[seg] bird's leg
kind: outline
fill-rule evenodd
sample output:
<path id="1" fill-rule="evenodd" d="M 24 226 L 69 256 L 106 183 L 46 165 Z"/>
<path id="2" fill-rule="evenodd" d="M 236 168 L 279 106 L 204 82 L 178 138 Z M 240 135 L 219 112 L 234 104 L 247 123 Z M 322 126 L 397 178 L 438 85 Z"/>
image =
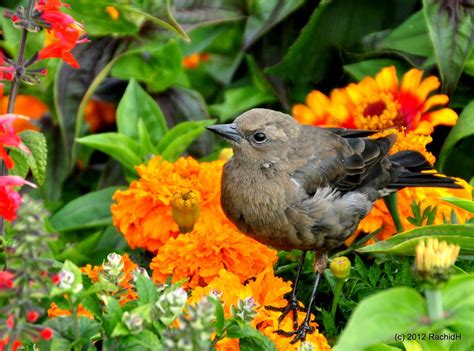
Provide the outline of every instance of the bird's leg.
<path id="1" fill-rule="evenodd" d="M 311 310 L 314 301 L 321 276 L 326 268 L 327 264 L 328 257 L 326 253 L 319 255 L 316 253 L 315 263 L 314 265 L 316 273 L 316 278 L 313 285 L 312 291 L 309 302 L 308 302 L 306 315 L 304 320 L 297 329 L 291 332 L 277 331 L 278 334 L 288 336 L 294 336 L 293 340 L 289 343 L 293 344 L 299 341 L 304 341 L 308 332 L 311 333 L 314 331 L 314 328 L 310 326 Z"/>
<path id="2" fill-rule="evenodd" d="M 297 270 L 296 277 L 292 289 L 290 298 L 287 305 L 282 308 L 270 306 L 266 306 L 267 309 L 274 311 L 278 311 L 282 312 L 278 319 L 278 324 L 280 324 L 287 315 L 291 312 L 292 314 L 293 325 L 293 329 L 297 329 L 298 325 L 298 319 L 297 312 L 302 310 L 302 308 L 299 304 L 296 295 L 297 288 L 302 269 L 305 259 L 307 251 L 303 251 L 301 255 Z"/>

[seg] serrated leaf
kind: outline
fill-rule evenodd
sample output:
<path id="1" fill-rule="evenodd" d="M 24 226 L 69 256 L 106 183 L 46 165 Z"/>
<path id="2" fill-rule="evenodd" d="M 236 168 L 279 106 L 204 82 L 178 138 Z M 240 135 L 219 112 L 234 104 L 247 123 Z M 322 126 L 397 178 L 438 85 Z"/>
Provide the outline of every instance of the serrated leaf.
<path id="1" fill-rule="evenodd" d="M 77 142 L 95 149 L 107 154 L 121 163 L 126 168 L 134 173 L 136 172 L 134 166 L 143 162 L 139 155 L 139 146 L 134 140 L 126 135 L 117 133 L 102 133 L 100 134 L 94 134 L 77 139 Z"/>
<path id="2" fill-rule="evenodd" d="M 470 4 L 462 2 L 454 2 L 452 3 L 435 0 L 423 0 L 423 10 L 431 39 L 433 43 L 437 64 L 441 75 L 442 85 L 442 92 L 447 93 L 449 95 L 453 93 L 469 56 L 474 43 L 474 12 Z"/>
<path id="3" fill-rule="evenodd" d="M 50 222 L 56 231 L 69 231 L 78 229 L 95 227 L 108 225 L 112 223 L 112 219 L 110 210 L 110 206 L 112 203 L 112 195 L 121 187 L 111 187 L 98 191 L 89 193 L 71 201 L 51 217 Z"/>
<path id="4" fill-rule="evenodd" d="M 167 132 L 166 134 L 160 142 L 157 148 L 162 157 L 166 160 L 171 161 L 175 161 L 197 137 L 201 135 L 205 131 L 205 127 L 214 123 L 216 120 L 206 120 L 202 121 L 193 121 L 183 122 L 177 125 Z"/>
<path id="5" fill-rule="evenodd" d="M 158 296 L 158 292 L 157 288 L 151 279 L 148 278 L 141 274 L 139 274 L 136 283 L 136 288 L 138 293 L 139 299 L 142 304 L 154 303 Z"/>
<path id="6" fill-rule="evenodd" d="M 14 162 L 14 166 L 13 168 L 8 170 L 8 174 L 11 175 L 15 175 L 19 176 L 25 179 L 30 169 L 29 165 L 27 160 L 28 156 L 25 152 L 19 149 L 12 148 L 10 149 L 9 150 L 9 155 L 12 159 Z"/>
<path id="7" fill-rule="evenodd" d="M 28 155 L 27 160 L 29 166 L 37 183 L 41 185 L 43 184 L 45 177 L 47 161 L 47 148 L 45 136 L 39 132 L 29 130 L 23 132 L 19 134 L 24 144 L 27 146 L 31 153 L 31 155 Z"/>
<path id="8" fill-rule="evenodd" d="M 150 95 L 139 85 L 135 79 L 131 79 L 117 109 L 117 126 L 119 133 L 123 134 L 138 142 L 139 137 L 138 134 L 138 120 L 142 119 L 149 133 L 152 142 L 157 145 L 167 130 L 166 120 L 158 105 Z"/>
<path id="9" fill-rule="evenodd" d="M 474 201 L 472 200 L 468 200 L 460 198 L 454 197 L 444 197 L 440 199 L 447 202 L 448 202 L 467 211 L 471 212 L 469 213 L 474 213 Z"/>
<path id="10" fill-rule="evenodd" d="M 392 254 L 413 255 L 416 247 L 420 239 L 433 237 L 461 246 L 461 254 L 468 255 L 474 255 L 474 224 L 445 224 L 443 225 L 437 225 L 420 227 L 395 235 L 390 238 L 362 248 L 357 249 L 358 252 L 367 253 L 379 253 Z"/>

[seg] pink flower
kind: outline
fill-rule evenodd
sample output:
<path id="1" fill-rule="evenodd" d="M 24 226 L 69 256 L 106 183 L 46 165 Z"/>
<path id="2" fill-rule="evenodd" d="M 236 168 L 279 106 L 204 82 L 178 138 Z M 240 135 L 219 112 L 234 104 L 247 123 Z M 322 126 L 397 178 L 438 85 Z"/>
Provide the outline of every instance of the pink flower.
<path id="1" fill-rule="evenodd" d="M 18 118 L 23 118 L 27 119 L 27 117 L 22 116 L 14 114 L 5 114 L 0 116 L 0 159 L 3 159 L 7 168 L 12 168 L 14 164 L 12 159 L 9 156 L 4 147 L 5 146 L 17 147 L 29 154 L 30 152 L 28 148 L 23 144 L 21 139 L 16 133 L 12 125 L 14 120 Z"/>
<path id="2" fill-rule="evenodd" d="M 15 277 L 15 275 L 7 271 L 0 271 L 0 289 L 7 289 L 12 288 L 14 283 L 13 280 Z"/>
<path id="3" fill-rule="evenodd" d="M 36 185 L 18 176 L 0 176 L 0 216 L 7 220 L 11 221 L 15 219 L 17 215 L 17 211 L 21 203 L 21 196 L 12 188 L 15 186 L 21 186 L 26 184 L 33 187 L 36 187 Z"/>

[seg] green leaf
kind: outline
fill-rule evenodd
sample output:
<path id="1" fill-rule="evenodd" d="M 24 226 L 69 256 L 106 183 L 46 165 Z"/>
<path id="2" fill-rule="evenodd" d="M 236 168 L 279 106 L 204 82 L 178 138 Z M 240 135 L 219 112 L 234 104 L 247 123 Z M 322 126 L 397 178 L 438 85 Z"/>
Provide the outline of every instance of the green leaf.
<path id="1" fill-rule="evenodd" d="M 424 15 L 422 10 L 415 13 L 399 26 L 396 28 L 378 44 L 378 48 L 383 49 L 388 49 L 400 51 L 415 55 L 427 57 L 432 56 L 434 53 L 433 45 L 429 37 L 427 25 L 424 19 Z"/>
<path id="2" fill-rule="evenodd" d="M 84 239 L 80 241 L 76 244 L 72 246 L 69 246 L 58 255 L 54 258 L 59 261 L 70 260 L 79 265 L 87 264 L 89 260 L 89 253 L 93 250 L 95 246 L 102 236 L 102 232 L 96 232 L 95 234 L 89 235 Z"/>
<path id="3" fill-rule="evenodd" d="M 23 178 L 26 178 L 30 169 L 29 165 L 27 160 L 28 156 L 25 152 L 19 149 L 14 148 L 10 148 L 9 151 L 9 155 L 12 159 L 14 162 L 14 166 L 13 168 L 8 170 L 8 174 L 11 175 L 15 175 L 19 176 Z"/>
<path id="4" fill-rule="evenodd" d="M 104 296 L 103 299 L 105 306 L 106 311 L 104 321 L 104 328 L 107 334 L 111 336 L 115 326 L 121 323 L 122 315 L 123 312 L 119 303 L 114 297 L 110 296 Z"/>
<path id="5" fill-rule="evenodd" d="M 111 187 L 98 191 L 89 193 L 78 198 L 70 202 L 51 217 L 51 225 L 58 231 L 67 231 L 85 228 L 104 226 L 112 223 L 112 220 L 110 210 L 110 206 L 112 203 L 112 195 L 121 187 Z"/>
<path id="6" fill-rule="evenodd" d="M 243 50 L 245 51 L 260 37 L 285 18 L 303 4 L 304 0 L 256 0 L 254 1 L 248 1 L 249 6 L 248 7 L 249 15 L 246 24 L 243 41 Z"/>
<path id="7" fill-rule="evenodd" d="M 465 274 L 453 277 L 442 287 L 442 295 L 443 307 L 447 314 L 447 318 L 449 322 L 450 329 L 462 335 L 472 335 L 472 330 L 474 330 L 474 320 L 472 317 L 474 314 L 474 294 L 472 293 L 474 290 L 474 274 Z"/>
<path id="8" fill-rule="evenodd" d="M 241 351 L 253 351 L 257 350 L 262 351 L 277 351 L 277 350 L 273 342 L 267 337 L 262 334 L 251 326 L 245 324 L 242 327 L 242 336 L 239 342 Z"/>
<path id="9" fill-rule="evenodd" d="M 219 337 L 223 336 L 224 328 L 225 317 L 224 316 L 224 310 L 222 304 L 222 302 L 218 299 L 214 299 L 213 303 L 214 302 L 216 309 L 215 331 L 217 336 Z"/>
<path id="10" fill-rule="evenodd" d="M 140 150 L 139 154 L 142 158 L 148 155 L 149 154 L 157 154 L 158 152 L 154 145 L 152 141 L 149 133 L 142 119 L 140 118 L 139 117 L 138 124 L 138 132 L 139 146 Z"/>
<path id="11" fill-rule="evenodd" d="M 363 350 L 367 347 L 382 342 L 393 342 L 395 334 L 401 334 L 410 332 L 422 327 L 422 319 L 427 313 L 426 304 L 423 298 L 415 289 L 404 287 L 397 287 L 370 296 L 359 303 L 350 318 L 338 341 L 337 345 L 332 349 L 335 351 L 354 351 Z"/>
<path id="12" fill-rule="evenodd" d="M 448 202 L 467 211 L 471 212 L 469 213 L 474 213 L 474 201 L 472 200 L 468 200 L 460 198 L 454 197 L 444 197 L 440 199 L 447 202 Z"/>
<path id="13" fill-rule="evenodd" d="M 158 297 L 158 292 L 157 288 L 151 279 L 148 278 L 141 274 L 140 274 L 136 282 L 136 286 L 140 302 L 142 304 L 154 303 Z"/>
<path id="14" fill-rule="evenodd" d="M 182 54 L 179 46 L 173 39 L 163 46 L 158 48 L 146 48 L 130 51 L 124 54 L 117 60 L 112 69 L 111 74 L 115 77 L 128 80 L 134 78 L 147 84 L 149 89 L 154 92 L 162 91 L 173 85 L 176 81 L 183 69 L 182 64 Z"/>
<path id="15" fill-rule="evenodd" d="M 117 133 L 101 133 L 87 136 L 77 139 L 78 143 L 91 147 L 107 154 L 118 161 L 129 170 L 135 173 L 134 166 L 142 163 L 142 159 L 139 156 L 139 147 L 136 142 L 126 135 Z"/>
<path id="16" fill-rule="evenodd" d="M 189 121 L 180 123 L 167 132 L 163 138 L 159 143 L 157 148 L 159 152 L 165 160 L 171 161 L 175 161 L 187 148 L 193 141 L 205 131 L 205 127 L 214 123 L 216 120 L 205 120 L 203 121 Z"/>
<path id="17" fill-rule="evenodd" d="M 135 335 L 131 335 L 126 338 L 125 342 L 129 345 L 133 347 L 139 346 L 141 349 L 157 351 L 161 350 L 162 348 L 160 340 L 155 334 L 148 330 L 145 330 Z"/>
<path id="18" fill-rule="evenodd" d="M 437 64 L 439 69 L 442 81 L 442 92 L 451 95 L 454 91 L 469 56 L 474 43 L 474 12 L 471 4 L 460 2 L 441 2 L 437 0 L 423 0 L 423 10 L 431 39 L 433 43 Z"/>
<path id="19" fill-rule="evenodd" d="M 368 76 L 375 76 L 382 68 L 394 65 L 396 67 L 397 73 L 401 73 L 405 72 L 409 69 L 409 65 L 408 65 L 402 61 L 391 59 L 372 59 L 342 66 L 344 69 L 354 80 L 359 81 Z"/>
<path id="20" fill-rule="evenodd" d="M 437 225 L 420 227 L 395 235 L 390 238 L 362 248 L 357 249 L 358 252 L 367 253 L 376 253 L 395 254 L 410 255 L 414 254 L 416 246 L 421 238 L 435 237 L 442 240 L 459 245 L 461 248 L 461 253 L 467 255 L 474 255 L 474 224 L 445 224 L 443 225 Z"/>
<path id="21" fill-rule="evenodd" d="M 223 121 L 235 116 L 252 108 L 257 107 L 265 103 L 276 102 L 276 98 L 271 94 L 261 91 L 252 85 L 249 85 L 227 90 L 224 94 L 224 103 L 212 105 L 209 108 L 211 115 L 218 116 L 219 120 Z"/>
<path id="22" fill-rule="evenodd" d="M 466 143 L 468 139 L 472 139 L 474 135 L 474 100 L 472 100 L 463 110 L 456 124 L 450 132 L 443 145 L 438 159 L 437 166 L 440 171 L 445 172 L 447 168 L 449 159 L 458 152 L 463 143 Z M 473 170 L 473 163 L 467 161 L 467 164 L 462 164 L 463 168 L 467 169 L 469 175 L 469 170 Z M 471 176 L 472 172 L 470 172 Z"/>
<path id="23" fill-rule="evenodd" d="M 465 65 L 464 70 L 465 73 L 471 76 L 474 76 L 474 49 L 471 49 L 471 53 Z"/>
<path id="24" fill-rule="evenodd" d="M 117 125 L 119 133 L 123 134 L 137 141 L 139 140 L 138 122 L 141 118 L 145 126 L 148 131 L 153 144 L 157 144 L 161 139 L 167 130 L 166 121 L 158 105 L 150 95 L 137 83 L 135 79 L 131 79 L 117 109 Z"/>
<path id="25" fill-rule="evenodd" d="M 47 160 L 47 148 L 45 136 L 42 133 L 28 130 L 19 134 L 24 144 L 27 146 L 31 153 L 31 155 L 28 155 L 27 160 L 29 166 L 38 184 L 42 185 L 44 181 L 45 177 Z"/>

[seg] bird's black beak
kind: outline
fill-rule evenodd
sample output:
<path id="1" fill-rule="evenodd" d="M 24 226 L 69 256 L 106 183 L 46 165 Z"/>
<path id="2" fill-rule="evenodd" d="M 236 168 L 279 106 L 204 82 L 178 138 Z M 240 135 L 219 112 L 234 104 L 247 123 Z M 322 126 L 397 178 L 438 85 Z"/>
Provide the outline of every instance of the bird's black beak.
<path id="1" fill-rule="evenodd" d="M 230 123 L 232 124 L 224 124 L 208 126 L 206 128 L 211 131 L 231 141 L 233 141 L 239 144 L 242 138 L 242 135 L 237 131 L 235 123 Z"/>

